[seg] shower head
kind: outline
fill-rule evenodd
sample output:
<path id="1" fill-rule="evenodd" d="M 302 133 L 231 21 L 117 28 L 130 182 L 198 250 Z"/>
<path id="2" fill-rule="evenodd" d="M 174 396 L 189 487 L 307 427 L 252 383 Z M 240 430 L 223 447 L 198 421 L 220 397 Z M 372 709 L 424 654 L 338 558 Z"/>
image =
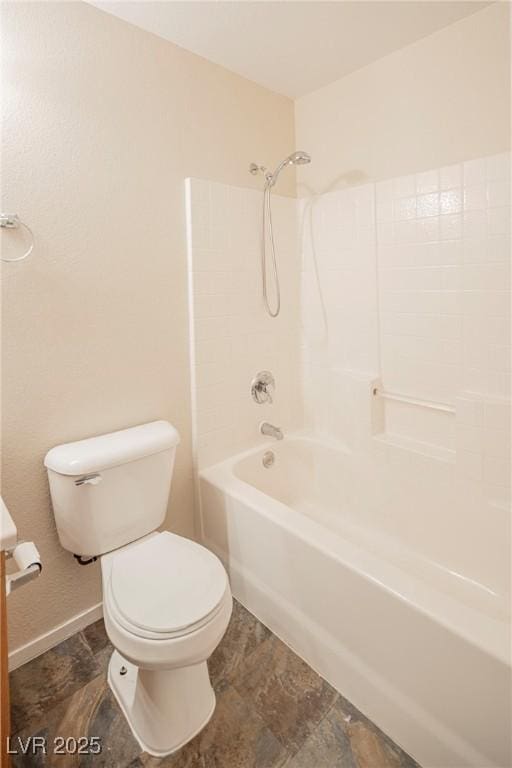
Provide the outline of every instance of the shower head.
<path id="1" fill-rule="evenodd" d="M 269 187 L 274 186 L 283 168 L 289 165 L 304 165 L 311 162 L 311 158 L 309 154 L 303 151 L 296 151 L 284 159 L 277 167 L 273 173 L 267 175 L 267 183 Z"/>
<path id="2" fill-rule="evenodd" d="M 290 163 L 294 164 L 299 165 L 307 164 L 311 162 L 311 158 L 309 154 L 303 151 L 298 151 L 290 155 L 288 159 L 289 159 Z"/>

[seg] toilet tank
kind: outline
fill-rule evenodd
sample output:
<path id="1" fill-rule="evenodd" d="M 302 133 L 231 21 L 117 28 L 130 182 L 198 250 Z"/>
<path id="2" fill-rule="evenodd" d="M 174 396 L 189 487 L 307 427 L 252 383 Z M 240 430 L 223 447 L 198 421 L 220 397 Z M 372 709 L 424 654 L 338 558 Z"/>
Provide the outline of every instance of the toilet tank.
<path id="1" fill-rule="evenodd" d="M 78 555 L 89 556 L 98 555 L 116 549 L 157 529 L 165 518 L 179 434 L 171 424 L 164 420 L 150 423 L 99 436 L 57 446 L 48 452 L 44 461 L 47 470 L 54 513 L 59 538 L 63 547 Z"/>

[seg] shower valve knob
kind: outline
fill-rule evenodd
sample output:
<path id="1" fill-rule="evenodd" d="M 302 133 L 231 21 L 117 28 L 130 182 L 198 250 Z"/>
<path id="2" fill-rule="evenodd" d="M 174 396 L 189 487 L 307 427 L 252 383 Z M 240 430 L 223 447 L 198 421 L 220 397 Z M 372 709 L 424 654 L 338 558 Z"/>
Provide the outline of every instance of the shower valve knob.
<path id="1" fill-rule="evenodd" d="M 273 374 L 269 371 L 260 371 L 251 383 L 251 394 L 254 401 L 258 404 L 271 404 L 273 401 L 272 395 L 275 389 L 275 380 Z"/>

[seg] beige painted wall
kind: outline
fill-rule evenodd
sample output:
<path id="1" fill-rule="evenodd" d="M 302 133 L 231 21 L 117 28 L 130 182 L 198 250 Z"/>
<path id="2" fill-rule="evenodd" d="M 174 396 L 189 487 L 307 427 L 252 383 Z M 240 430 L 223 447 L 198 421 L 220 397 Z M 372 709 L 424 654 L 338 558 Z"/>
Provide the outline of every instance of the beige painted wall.
<path id="1" fill-rule="evenodd" d="M 170 419 L 182 433 L 168 521 L 171 529 L 192 535 L 193 515 L 184 208 L 184 178 L 190 175 L 258 188 L 262 181 L 247 174 L 251 160 L 275 164 L 294 148 L 293 103 L 159 38 L 80 2 L 2 4 L 3 101 L 2 210 L 16 211 L 34 228 L 37 244 L 33 256 L 25 262 L 3 266 L 3 494 L 18 525 L 20 537 L 35 540 L 45 565 L 42 576 L 9 599 L 12 650 L 98 602 L 100 593 L 99 565 L 82 568 L 58 545 L 42 462 L 46 451 L 53 445 L 159 418 Z M 289 174 L 281 186 L 281 192 L 293 193 L 293 174 Z"/>
<path id="2" fill-rule="evenodd" d="M 363 183 L 370 179 L 385 179 L 505 151 L 510 148 L 510 34 L 509 5 L 499 2 L 298 100 L 296 104 L 296 128 L 297 146 L 311 153 L 314 161 L 299 171 L 299 194 L 307 194 L 310 189 L 318 193 L 348 182 Z"/>

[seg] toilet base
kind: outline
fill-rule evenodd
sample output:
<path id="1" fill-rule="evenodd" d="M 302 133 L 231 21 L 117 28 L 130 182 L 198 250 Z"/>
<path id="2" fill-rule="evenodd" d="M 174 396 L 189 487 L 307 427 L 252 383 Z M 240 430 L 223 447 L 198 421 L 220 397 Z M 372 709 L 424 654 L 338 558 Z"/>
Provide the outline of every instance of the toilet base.
<path id="1" fill-rule="evenodd" d="M 170 754 L 181 748 L 206 726 L 214 712 L 216 701 L 210 681 L 206 662 L 192 666 L 170 670 L 153 670 L 141 669 L 124 659 L 118 651 L 114 651 L 108 667 L 108 682 L 122 711 L 135 737 L 144 751 L 158 757 Z M 123 667 L 127 672 L 121 674 Z"/>

